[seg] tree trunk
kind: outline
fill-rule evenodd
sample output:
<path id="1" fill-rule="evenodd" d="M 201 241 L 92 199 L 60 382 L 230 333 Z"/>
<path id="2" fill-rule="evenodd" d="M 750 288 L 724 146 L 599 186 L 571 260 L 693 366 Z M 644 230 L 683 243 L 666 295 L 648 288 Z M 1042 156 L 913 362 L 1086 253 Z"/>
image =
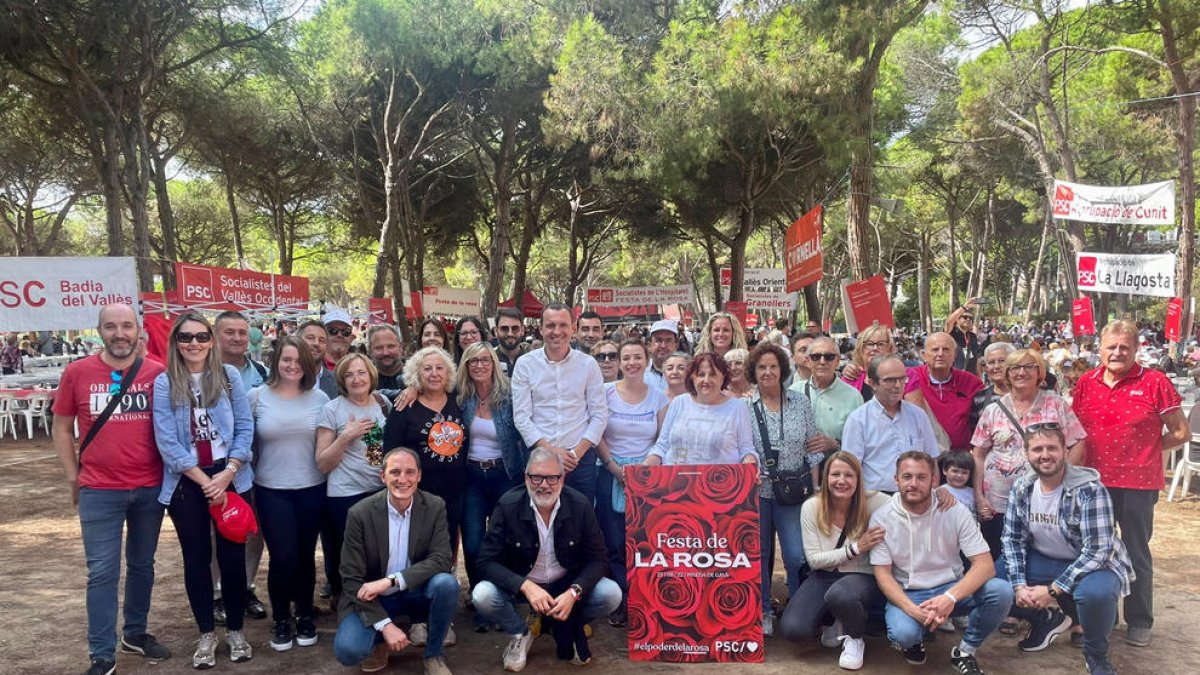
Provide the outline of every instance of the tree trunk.
<path id="1" fill-rule="evenodd" d="M 852 282 L 865 279 L 869 276 L 868 263 L 870 258 L 869 213 L 872 184 L 872 160 L 870 131 L 863 122 L 852 134 L 850 160 L 852 164 L 850 170 L 847 220 L 847 245 Z"/>
<path id="2" fill-rule="evenodd" d="M 1052 205 L 1053 185 L 1052 181 L 1048 184 L 1044 208 L 1043 229 L 1040 241 L 1038 254 L 1034 269 L 1030 290 L 1027 298 L 1028 302 L 1024 316 L 1024 320 L 1027 324 L 1033 315 L 1040 292 L 1042 276 L 1042 269 L 1047 247 L 1047 243 L 1053 223 Z"/>
<path id="3" fill-rule="evenodd" d="M 103 157 L 96 158 L 106 211 L 106 227 L 109 256 L 124 256 L 126 253 L 123 229 L 124 209 L 120 174 L 121 160 L 120 132 L 114 121 L 107 121 L 102 129 Z"/>
<path id="4" fill-rule="evenodd" d="M 746 263 L 746 249 L 750 235 L 754 228 L 755 206 L 750 202 L 741 206 L 739 210 L 739 227 L 731 243 L 730 252 L 730 258 L 731 280 L 729 294 L 729 301 L 744 301 L 744 282 Z"/>
<path id="5" fill-rule="evenodd" d="M 933 332 L 933 323 L 931 293 L 931 272 L 933 260 L 931 245 L 932 233 L 922 229 L 919 236 L 918 265 L 918 301 L 921 325 L 926 332 Z"/>
<path id="6" fill-rule="evenodd" d="M 708 265 L 713 286 L 714 298 L 714 312 L 722 310 L 724 305 L 722 296 L 720 278 L 720 268 L 715 248 L 715 243 L 711 234 L 706 231 L 703 235 L 703 245 L 706 255 Z"/>
<path id="7" fill-rule="evenodd" d="M 175 220 L 168 192 L 168 182 L 166 176 L 166 172 L 170 157 L 155 150 L 152 154 L 154 187 L 158 218 L 162 232 L 163 250 L 164 260 L 161 267 L 164 283 L 164 288 L 173 288 L 175 284 L 173 263 L 178 261 L 178 250 L 176 238 Z"/>
<path id="8" fill-rule="evenodd" d="M 1177 125 L 1175 131 L 1181 191 L 1181 210 L 1180 233 L 1178 246 L 1176 292 L 1183 300 L 1180 329 L 1183 344 L 1189 339 L 1192 320 L 1191 301 L 1194 269 L 1196 264 L 1195 243 L 1196 180 L 1194 158 L 1197 98 L 1194 93 L 1183 58 L 1179 52 L 1175 18 L 1169 2 L 1159 1 L 1159 20 L 1166 59 L 1176 94 L 1180 96 L 1177 100 Z"/>
<path id="9" fill-rule="evenodd" d="M 524 295 L 527 285 L 528 263 L 532 248 L 538 234 L 540 215 L 540 201 L 533 203 L 532 196 L 525 201 L 523 229 L 515 254 L 512 289 L 512 296 L 515 300 L 516 307 L 524 312 L 523 301 Z M 548 298 L 542 301 L 549 302 Z"/>
<path id="10" fill-rule="evenodd" d="M 242 237 L 240 217 L 238 212 L 234 187 L 234 182 L 229 165 L 229 161 L 227 158 L 222 168 L 225 186 L 225 193 L 232 226 L 235 246 L 235 253 L 237 257 L 237 265 L 238 269 L 244 269 L 246 260 Z"/>
<path id="11" fill-rule="evenodd" d="M 137 275 L 140 291 L 153 291 L 153 261 L 149 239 L 149 215 L 148 211 L 151 165 L 147 134 L 139 100 L 130 113 L 131 118 L 125 128 L 123 153 L 125 157 L 124 168 L 125 192 L 130 210 L 134 234 Z"/>
<path id="12" fill-rule="evenodd" d="M 805 310 L 806 318 L 815 320 L 820 324 L 822 315 L 818 284 L 814 283 L 803 288 L 802 293 L 805 305 Z"/>
<path id="13" fill-rule="evenodd" d="M 516 142 L 516 119 L 510 115 L 502 119 L 500 145 L 492 159 L 494 180 L 493 193 L 495 216 L 491 240 L 491 251 L 481 304 L 482 314 L 492 317 L 496 311 L 512 244 L 512 188 L 510 184 L 513 158 Z M 521 295 L 514 295 L 519 307 Z M 524 273 L 519 267 L 516 272 Z"/>
<path id="14" fill-rule="evenodd" d="M 951 310 L 961 306 L 959 298 L 958 257 L 956 243 L 956 233 L 959 215 L 957 208 L 948 198 L 947 203 L 948 227 L 950 292 L 949 297 Z"/>

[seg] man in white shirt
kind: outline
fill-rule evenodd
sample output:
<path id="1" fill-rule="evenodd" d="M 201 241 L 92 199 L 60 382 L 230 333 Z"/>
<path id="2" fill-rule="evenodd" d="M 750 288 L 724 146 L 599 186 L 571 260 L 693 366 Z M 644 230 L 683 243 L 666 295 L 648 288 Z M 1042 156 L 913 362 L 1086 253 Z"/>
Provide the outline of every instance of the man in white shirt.
<path id="1" fill-rule="evenodd" d="M 841 443 L 843 449 L 859 458 L 863 465 L 865 488 L 893 493 L 898 489 L 894 476 L 895 459 L 903 452 L 910 450 L 920 450 L 936 458 L 940 452 L 932 426 L 926 413 L 918 406 L 902 399 L 907 381 L 906 368 L 902 360 L 894 354 L 876 356 L 868 365 L 867 376 L 874 391 L 873 398 L 849 414 L 843 428 Z"/>
<path id="2" fill-rule="evenodd" d="M 343 589 L 338 605 L 338 626 L 334 641 L 335 658 L 345 666 L 360 665 L 364 673 L 385 669 L 390 654 L 400 652 L 412 644 L 416 629 L 407 633 L 392 621 L 401 614 L 428 627 L 424 651 L 424 675 L 451 675 L 442 654 L 444 640 L 457 609 L 459 586 L 452 569 L 450 540 L 443 499 L 417 489 L 421 476 L 419 455 L 411 449 L 400 447 L 385 454 L 381 476 L 387 487 L 353 506 L 348 515 L 341 562 Z"/>
<path id="3" fill-rule="evenodd" d="M 888 637 L 910 665 L 925 664 L 924 636 L 954 616 L 968 615 L 968 625 L 959 644 L 951 650 L 951 666 L 961 675 L 983 675 L 974 655 L 987 637 L 996 630 L 1007 614 L 1013 602 L 1013 586 L 995 576 L 990 551 L 971 512 L 960 503 L 942 511 L 933 489 L 937 473 L 933 458 L 919 450 L 902 453 L 895 464 L 895 478 L 900 489 L 887 504 L 873 512 L 869 526 L 884 528 L 884 540 L 869 552 L 879 589 L 887 599 L 885 614 Z M 962 555 L 970 561 L 965 575 Z"/>
<path id="4" fill-rule="evenodd" d="M 545 347 L 530 351 L 515 364 L 512 379 L 513 413 L 514 423 L 526 444 L 532 448 L 545 448 L 558 454 L 567 472 L 566 484 L 584 494 L 590 502 L 594 500 L 597 467 L 594 446 L 599 443 L 606 425 L 608 413 L 602 374 L 594 359 L 580 351 L 570 349 L 573 332 L 570 309 L 561 303 L 551 303 L 543 310 L 541 331 Z"/>
<path id="5" fill-rule="evenodd" d="M 510 489 L 501 497 L 494 512 L 480 552 L 478 563 L 484 577 L 472 592 L 473 604 L 487 621 L 498 624 L 511 637 L 503 658 L 504 669 L 515 673 L 523 670 L 534 638 L 513 605 L 518 600 L 528 601 L 533 610 L 552 622 L 558 658 L 581 665 L 591 660 L 584 626 L 593 619 L 611 614 L 620 604 L 623 595 L 617 583 L 604 577 L 608 564 L 604 539 L 591 501 L 577 491 L 564 486 L 564 467 L 558 454 L 548 449 L 534 448 L 526 465 L 524 485 Z"/>

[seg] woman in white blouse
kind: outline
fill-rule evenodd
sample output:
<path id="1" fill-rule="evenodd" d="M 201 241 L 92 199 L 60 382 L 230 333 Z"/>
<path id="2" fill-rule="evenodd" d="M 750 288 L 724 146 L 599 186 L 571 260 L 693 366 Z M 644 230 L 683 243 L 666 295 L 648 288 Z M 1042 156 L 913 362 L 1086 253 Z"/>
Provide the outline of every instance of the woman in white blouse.
<path id="1" fill-rule="evenodd" d="M 729 368 L 724 359 L 713 352 L 707 352 L 696 356 L 689 365 L 686 374 L 687 395 L 677 396 L 669 406 L 657 441 L 644 462 L 649 465 L 674 464 L 692 465 L 746 463 L 758 463 L 758 457 L 753 440 L 749 409 L 742 400 L 729 396 L 725 390 L 729 381 Z"/>

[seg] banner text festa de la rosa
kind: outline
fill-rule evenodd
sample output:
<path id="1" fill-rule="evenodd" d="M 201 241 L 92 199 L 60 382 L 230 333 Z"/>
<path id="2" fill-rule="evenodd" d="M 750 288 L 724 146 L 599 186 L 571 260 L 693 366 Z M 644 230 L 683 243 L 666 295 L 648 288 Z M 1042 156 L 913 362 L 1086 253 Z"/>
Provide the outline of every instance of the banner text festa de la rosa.
<path id="1" fill-rule="evenodd" d="M 16 257 L 4 259 L 3 269 L 0 273 L 0 331 L 81 329 L 96 326 L 100 309 L 106 305 L 116 303 L 134 304 L 138 294 L 134 259 L 130 257 Z"/>

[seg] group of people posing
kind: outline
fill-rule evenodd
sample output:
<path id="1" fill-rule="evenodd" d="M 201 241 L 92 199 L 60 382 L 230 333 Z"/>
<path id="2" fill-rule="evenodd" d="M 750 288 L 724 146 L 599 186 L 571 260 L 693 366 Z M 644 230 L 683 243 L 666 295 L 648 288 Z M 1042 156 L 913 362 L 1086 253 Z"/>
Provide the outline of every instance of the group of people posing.
<path id="1" fill-rule="evenodd" d="M 591 661 L 587 625 L 598 618 L 622 628 L 626 618 L 625 465 L 754 463 L 760 468 L 763 632 L 840 647 L 842 668 L 862 668 L 868 621 L 882 615 L 888 636 L 910 663 L 923 663 L 928 631 L 954 629 L 954 617 L 969 617 L 951 663 L 960 673 L 981 673 L 974 653 L 992 632 L 1029 622 L 1022 649 L 1037 652 L 1077 623 L 1089 672 L 1113 673 L 1107 646 L 1122 596 L 1129 643 L 1150 644 L 1152 571 L 1148 543 L 1161 478 L 1161 449 L 1186 440 L 1187 424 L 1170 381 L 1133 363 L 1137 327 L 1118 320 L 1105 328 L 1100 344 L 1101 366 L 1079 383 L 1072 406 L 1043 387 L 1047 367 L 1037 352 L 994 341 L 981 355 L 988 382 L 953 365 L 962 354 L 951 332 L 928 336 L 922 366 L 905 367 L 886 327 L 872 326 L 858 335 L 853 360 L 840 372 L 837 344 L 817 332 L 749 347 L 736 317 L 718 312 L 703 327 L 694 354 L 682 353 L 674 321 L 655 322 L 647 340 L 603 341 L 586 314 L 575 321 L 568 306 L 549 304 L 540 317 L 541 348 L 525 350 L 520 313 L 501 309 L 492 346 L 484 322 L 464 319 L 452 340 L 437 323 L 421 326 L 422 345 L 406 360 L 395 328 L 374 325 L 367 334 L 368 354 L 353 352 L 351 318 L 335 311 L 276 340 L 266 365 L 248 358 L 248 320 L 236 312 L 179 315 L 171 329 L 165 365 L 137 356 L 138 318 L 131 306 L 111 305 L 101 310 L 98 328 L 105 350 L 68 366 L 53 406 L 55 444 L 79 508 L 88 572 L 89 675 L 115 673 L 117 649 L 157 660 L 171 655 L 147 630 L 155 551 L 164 510 L 171 519 L 181 547 L 187 596 L 200 637 L 191 662 L 199 669 L 215 667 L 221 621 L 228 658 L 237 664 L 253 658 L 243 630 L 245 616 L 267 616 L 253 585 L 265 541 L 273 650 L 316 646 L 317 541 L 338 618 L 332 648 L 338 661 L 373 673 L 408 646 L 422 646 L 425 673 L 449 674 L 442 648 L 454 644 L 460 587 L 454 571 L 461 551 L 476 632 L 505 632 L 504 669 L 521 671 L 538 631 L 553 635 L 558 659 L 578 664 Z M 262 535 L 243 543 L 222 536 L 209 512 L 223 507 L 232 492 L 254 505 Z M 788 591 L 778 615 L 771 598 L 777 539 Z M 126 550 L 124 625 L 117 637 L 117 593 L 122 543 Z M 538 619 L 534 631 L 516 609 L 525 602 Z"/>

